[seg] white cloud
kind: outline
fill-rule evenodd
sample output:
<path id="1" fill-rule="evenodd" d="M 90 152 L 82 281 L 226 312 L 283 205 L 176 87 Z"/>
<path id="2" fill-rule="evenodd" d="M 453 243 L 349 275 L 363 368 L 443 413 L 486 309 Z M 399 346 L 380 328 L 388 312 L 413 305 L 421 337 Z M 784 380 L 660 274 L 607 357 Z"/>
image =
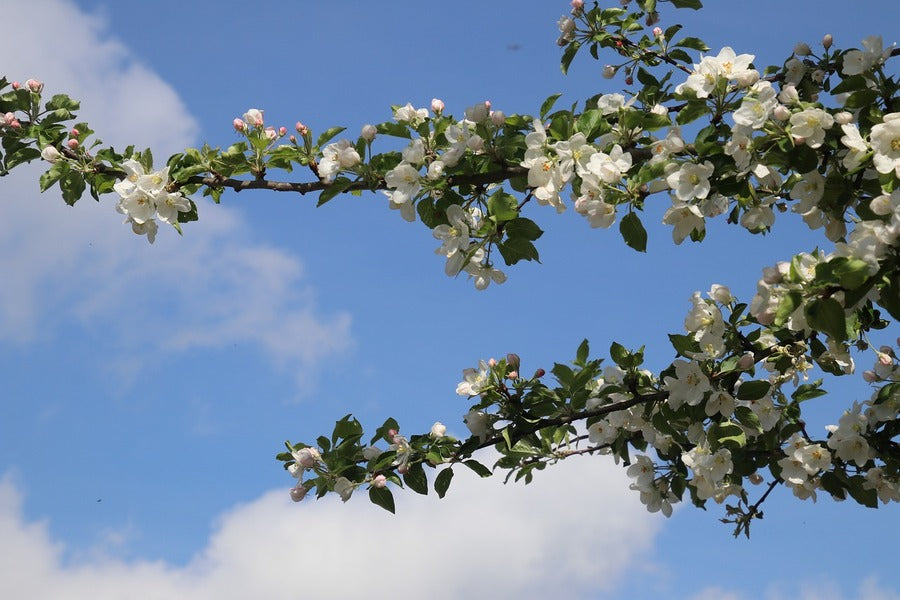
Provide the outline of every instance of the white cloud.
<path id="1" fill-rule="evenodd" d="M 305 381 L 318 360 L 346 350 L 350 344 L 350 317 L 343 313 L 321 314 L 316 307 L 313 290 L 303 278 L 303 266 L 296 256 L 254 240 L 238 212 L 197 199 L 202 221 L 187 225 L 183 239 L 164 224 L 153 247 L 133 234 L 114 210 L 115 198 L 107 195 L 99 205 L 86 196 L 74 208 L 65 207 L 56 188 L 39 195 L 36 181 L 44 165 L 20 167 L 0 182 L 4 202 L 0 233 L 0 270 L 5 276 L 0 291 L 0 341 L 23 343 L 57 334 L 75 318 L 89 331 L 100 331 L 107 342 L 115 343 L 119 371 L 137 371 L 137 364 L 129 365 L 129 355 L 157 351 L 218 348 L 245 343 L 262 350 L 270 361 Z M 83 112 L 104 140 L 121 148 L 127 143 L 152 146 L 160 157 L 192 143 L 198 127 L 173 88 L 139 63 L 122 44 L 108 38 L 103 19 L 83 14 L 69 2 L 55 0 L 37 3 L 19 0 L 4 8 L 21 22 L 40 23 L 40 36 L 34 28 L 9 27 L 0 40 L 0 56 L 24 77 L 35 76 L 47 82 L 46 92 L 64 91 L 82 100 Z M 60 44 L 47 44 L 44 40 L 65 40 L 63 53 Z"/>
<path id="2" fill-rule="evenodd" d="M 333 597 L 521 598 L 555 597 L 561 588 L 569 599 L 587 598 L 615 590 L 628 569 L 640 569 L 662 519 L 645 511 L 620 467 L 588 459 L 571 459 L 536 476 L 532 485 L 501 485 L 498 480 L 481 480 L 461 466 L 445 500 L 418 496 L 409 491 L 397 493 L 398 515 L 391 515 L 369 503 L 362 490 L 345 506 L 333 499 L 292 504 L 285 490 L 274 491 L 217 517 L 218 524 L 205 547 L 185 566 L 149 561 L 123 561 L 95 554 L 72 565 L 64 562 L 65 547 L 49 537 L 46 523 L 26 522 L 21 514 L 21 496 L 9 479 L 0 481 L 0 557 L 6 574 L 0 580 L 0 597 L 33 599 L 102 600 L 127 597 L 136 600 L 179 598 L 221 600 L 250 598 Z"/>

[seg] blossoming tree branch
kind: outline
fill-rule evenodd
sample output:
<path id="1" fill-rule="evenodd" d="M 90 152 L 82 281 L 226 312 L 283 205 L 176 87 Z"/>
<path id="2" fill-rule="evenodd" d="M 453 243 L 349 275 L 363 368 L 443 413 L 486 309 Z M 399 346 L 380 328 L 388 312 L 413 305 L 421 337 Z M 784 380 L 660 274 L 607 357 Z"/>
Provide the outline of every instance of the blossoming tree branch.
<path id="1" fill-rule="evenodd" d="M 829 34 L 814 48 L 800 42 L 782 65 L 759 69 L 752 56 L 726 47 L 712 52 L 700 38 L 681 35 L 681 25 L 660 28 L 656 0 L 642 0 L 607 9 L 573 0 L 571 13 L 558 21 L 563 71 L 581 50 L 612 57 L 601 73 L 607 79 L 622 78 L 630 94 L 598 94 L 569 109 L 554 109 L 558 94 L 547 98 L 535 116 L 507 115 L 485 101 L 466 109 L 462 118 L 451 116 L 437 98 L 429 108 L 394 106 L 392 120 L 363 127 L 358 137 L 342 137 L 338 126 L 316 135 L 299 121 L 294 132 L 267 124 L 263 110 L 250 109 L 232 124 L 243 140 L 226 148 L 189 148 L 156 167 L 150 150 L 105 148 L 86 123 L 74 123 L 78 103 L 63 94 L 44 99 L 41 81 L 0 82 L 0 174 L 39 158 L 50 166 L 40 179 L 41 191 L 58 186 L 66 203 L 113 193 L 129 227 L 153 243 L 162 223 L 178 229 L 199 217 L 192 196 L 202 194 L 219 202 L 226 190 L 259 189 L 318 196 L 319 206 L 346 192 L 379 191 L 405 221 L 419 221 L 432 230 L 449 276 L 465 273 L 479 291 L 506 280 L 502 267 L 537 258 L 542 224 L 571 205 L 594 229 L 617 226 L 627 246 L 645 252 L 644 206 L 649 200 L 671 202 L 662 222 L 671 226 L 674 244 L 703 241 L 707 219 L 721 219 L 753 234 L 766 233 L 777 218 L 798 218 L 822 234 L 823 247 L 763 268 L 754 298 L 741 302 L 720 284 L 693 295 L 683 332 L 669 335 L 676 358 L 658 374 L 642 368 L 643 350 L 611 343 L 608 360 L 593 358 L 586 340 L 569 363 L 529 372 L 515 353 L 465 369 L 456 391 L 471 403 L 463 419 L 471 436 L 455 440 L 439 422 L 426 433 L 408 435 L 390 418 L 368 436 L 351 414 L 339 420 L 330 435 L 288 445 L 278 457 L 295 480 L 293 500 L 334 492 L 344 500 L 365 489 L 371 501 L 393 512 L 393 492 L 400 488 L 443 496 L 461 465 L 485 477 L 499 471 L 528 483 L 536 472 L 576 454 L 610 455 L 624 466 L 648 511 L 670 515 L 676 501 L 725 503 L 724 520 L 746 535 L 764 500 L 781 485 L 803 500 L 825 494 L 869 506 L 900 500 L 900 373 L 896 347 L 874 344 L 870 337 L 900 316 L 900 87 L 887 68 L 897 51 L 875 36 L 862 41 L 861 48 L 837 49 Z M 826 394 L 822 379 L 809 380 L 810 371 L 863 378 L 869 397 L 851 403 L 821 432 L 806 427 L 804 405 Z M 501 455 L 491 469 L 476 458 L 489 447 Z M 382 138 L 399 138 L 401 150 L 376 151 Z M 668 0 L 673 8 L 701 9 L 700 0 Z M 856 361 L 871 367 L 857 373 Z"/>

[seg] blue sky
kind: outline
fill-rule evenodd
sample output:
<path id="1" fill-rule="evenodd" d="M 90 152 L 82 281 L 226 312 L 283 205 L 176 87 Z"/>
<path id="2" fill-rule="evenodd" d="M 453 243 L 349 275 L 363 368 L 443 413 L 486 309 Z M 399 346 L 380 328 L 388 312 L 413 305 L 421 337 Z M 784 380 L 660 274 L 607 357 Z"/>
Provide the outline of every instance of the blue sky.
<path id="1" fill-rule="evenodd" d="M 569 598 L 898 598 L 893 542 L 900 530 L 896 505 L 872 511 L 848 503 L 802 502 L 778 489 L 749 541 L 732 539 L 715 504 L 705 512 L 683 507 L 669 520 L 645 512 L 622 471 L 603 456 L 550 469 L 527 488 L 458 478 L 445 501 L 400 493 L 394 517 L 358 497 L 344 506 L 332 499 L 293 505 L 286 494 L 292 481 L 274 460 L 283 440 L 312 440 L 350 411 L 371 428 L 394 415 L 406 433 L 425 430 L 438 419 L 459 433 L 468 404 L 453 394 L 462 369 L 484 358 L 518 352 L 527 371 L 570 358 L 584 336 L 601 355 L 613 339 L 633 348 L 647 343 L 649 367 L 659 369 L 673 359 L 665 334 L 680 331 L 692 292 L 721 282 L 749 301 L 762 268 L 820 242 L 788 214 L 766 238 L 712 225 L 705 243 L 676 246 L 660 221 L 666 198 L 648 208 L 649 252 L 643 256 L 627 249 L 614 231 L 592 230 L 576 214 L 531 208 L 547 232 L 540 241 L 542 262 L 508 269 L 509 281 L 479 294 L 467 280 L 447 278 L 428 229 L 402 221 L 382 196 L 342 197 L 317 210 L 313 198 L 250 192 L 227 194 L 218 208 L 200 200 L 200 222 L 187 226 L 183 237 L 163 229 L 152 248 L 122 225 L 112 197 L 67 208 L 55 193 L 37 194 L 37 164 L 0 181 L 5 217 L 0 226 L 0 381 L 0 563 L 13 566 L 0 580 L 0 596 L 39 598 L 281 598 L 298 596 L 386 598 L 426 589 L 436 597 L 539 597 L 563 588 Z M 189 144 L 227 145 L 236 140 L 230 121 L 252 107 L 265 109 L 268 123 L 290 127 L 299 119 L 316 131 L 340 123 L 354 136 L 362 124 L 390 119 L 390 104 L 425 105 L 440 96 L 452 114 L 486 98 L 503 111 L 533 113 L 546 96 L 561 91 L 569 104 L 599 92 L 621 91 L 622 82 L 601 79 L 599 63 L 577 59 L 567 78 L 559 74 L 556 23 L 568 2 L 526 1 L 427 3 L 409 1 L 325 3 L 260 1 L 252 4 L 158 1 L 151 5 L 93 0 L 6 1 L 8 12 L 30 27 L 7 28 L 0 42 L 5 74 L 14 79 L 41 78 L 50 93 L 64 91 L 82 100 L 82 114 L 107 144 L 151 146 L 158 161 Z M 757 66 L 783 61 L 798 40 L 814 44 L 828 31 L 842 47 L 875 33 L 894 43 L 900 8 L 890 0 L 873 1 L 847 19 L 845 2 L 764 2 L 737 11 L 725 2 L 701 12 L 663 13 L 664 25 L 679 20 L 716 50 L 724 44 L 757 55 Z M 868 394 L 857 379 L 833 384 L 812 418 L 834 423 L 844 405 Z"/>

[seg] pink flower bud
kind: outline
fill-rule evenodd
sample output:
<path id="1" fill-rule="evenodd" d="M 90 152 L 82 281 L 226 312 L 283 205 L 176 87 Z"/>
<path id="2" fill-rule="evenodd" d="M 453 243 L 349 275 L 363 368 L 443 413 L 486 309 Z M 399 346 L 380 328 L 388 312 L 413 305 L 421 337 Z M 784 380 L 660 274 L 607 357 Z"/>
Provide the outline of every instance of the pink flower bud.
<path id="1" fill-rule="evenodd" d="M 631 85 L 635 82 L 634 81 L 633 77 L 629 75 L 629 76 L 626 77 L 624 81 L 626 85 Z"/>
<path id="2" fill-rule="evenodd" d="M 852 113 L 846 111 L 842 111 L 835 114 L 834 117 L 835 122 L 840 125 L 848 124 L 853 122 L 853 117 Z"/>
<path id="3" fill-rule="evenodd" d="M 279 136 L 283 136 L 286 135 L 287 131 L 286 127 L 283 126 L 278 129 Z"/>
<path id="4" fill-rule="evenodd" d="M 663 34 L 663 29 L 657 26 L 652 31 L 654 37 L 661 37 Z"/>
<path id="5" fill-rule="evenodd" d="M 240 132 L 244 131 L 246 127 L 246 123 L 241 119 L 236 117 L 233 121 L 233 126 L 236 131 Z"/>
<path id="6" fill-rule="evenodd" d="M 892 365 L 893 361 L 891 356 L 885 352 L 878 352 L 878 362 L 884 366 L 888 366 Z"/>
<path id="7" fill-rule="evenodd" d="M 496 359 L 492 358 L 490 358 L 488 362 L 489 367 L 493 368 L 494 367 L 498 364 L 497 363 Z"/>
<path id="8" fill-rule="evenodd" d="M 383 488 L 387 486 L 387 479 L 383 474 L 379 474 L 373 478 L 372 482 L 372 486 L 376 488 Z"/>
<path id="9" fill-rule="evenodd" d="M 290 493 L 291 499 L 295 502 L 299 502 L 303 500 L 306 495 L 308 491 L 306 487 L 302 485 L 296 486 L 298 487 L 291 488 Z"/>
<path id="10" fill-rule="evenodd" d="M 791 115 L 791 111 L 786 106 L 779 104 L 774 108 L 773 112 L 773 116 L 776 120 L 781 121 L 785 121 L 789 119 Z"/>
<path id="11" fill-rule="evenodd" d="M 431 100 L 431 109 L 435 114 L 440 115 L 443 111 L 445 107 L 444 103 L 441 99 L 435 98 Z"/>
<path id="12" fill-rule="evenodd" d="M 266 137 L 271 141 L 276 139 L 277 137 L 277 133 L 274 127 L 267 127 L 264 132 Z"/>
<path id="13" fill-rule="evenodd" d="M 791 136 L 793 137 L 793 141 L 796 146 L 799 146 L 806 145 L 806 138 L 801 136 Z"/>
<path id="14" fill-rule="evenodd" d="M 538 369 L 537 369 L 534 375 L 534 378 L 539 378 L 543 377 L 546 373 L 544 369 L 540 368 Z"/>
<path id="15" fill-rule="evenodd" d="M 827 34 L 822 38 L 822 43 L 823 47 L 827 50 L 828 49 L 832 46 L 833 42 L 833 38 L 832 34 Z"/>
<path id="16" fill-rule="evenodd" d="M 361 137 L 368 142 L 370 142 L 374 140 L 377 134 L 377 131 L 374 125 L 367 124 L 362 127 L 361 132 Z"/>
<path id="17" fill-rule="evenodd" d="M 389 429 L 387 433 L 387 439 L 392 441 L 394 437 L 399 433 L 396 429 Z"/>
<path id="18" fill-rule="evenodd" d="M 14 129 L 18 129 L 22 127 L 20 123 L 17 119 L 13 119 L 9 126 Z"/>
<path id="19" fill-rule="evenodd" d="M 73 128 L 69 133 L 70 137 L 78 137 L 80 132 L 75 128 Z"/>
<path id="20" fill-rule="evenodd" d="M 409 469 L 409 465 L 407 464 L 403 464 L 399 466 L 398 465 L 397 472 L 401 474 L 405 474 L 408 473 Z"/>
<path id="21" fill-rule="evenodd" d="M 308 132 L 308 128 L 302 123 L 298 121 L 295 125 L 295 127 L 296 131 L 302 135 L 306 135 Z"/>
<path id="22" fill-rule="evenodd" d="M 867 370 L 863 372 L 862 376 L 864 380 L 869 383 L 872 383 L 878 380 L 878 376 L 873 370 Z"/>
<path id="23" fill-rule="evenodd" d="M 504 125 L 506 119 L 505 115 L 502 111 L 496 110 L 498 111 L 490 111 L 490 118 L 492 122 L 495 126 L 500 127 Z"/>
<path id="24" fill-rule="evenodd" d="M 13 81 L 11 85 L 14 90 L 16 90 L 20 89 L 21 85 L 18 81 Z"/>
<path id="25" fill-rule="evenodd" d="M 70 139 L 67 141 L 67 145 L 70 149 L 75 150 L 79 145 L 79 144 L 78 140 L 73 138 L 74 139 Z"/>
<path id="26" fill-rule="evenodd" d="M 584 5 L 584 1 L 582 0 L 572 0 L 571 3 L 570 3 L 574 11 L 578 11 L 582 10 Z"/>
<path id="27" fill-rule="evenodd" d="M 513 370 L 508 373 L 508 378 L 512 380 L 516 380 L 519 376 L 518 372 L 515 370 Z"/>
<path id="28" fill-rule="evenodd" d="M 295 143 L 296 141 L 296 137 L 294 135 L 290 135 L 289 138 L 290 142 Z"/>
<path id="29" fill-rule="evenodd" d="M 508 353 L 506 359 L 507 363 L 512 369 L 517 370 L 520 365 L 520 358 L 517 354 L 513 353 Z"/>
<path id="30" fill-rule="evenodd" d="M 32 92 L 36 93 L 40 93 L 44 86 L 43 82 L 35 79 L 28 79 L 25 83 L 26 88 Z"/>

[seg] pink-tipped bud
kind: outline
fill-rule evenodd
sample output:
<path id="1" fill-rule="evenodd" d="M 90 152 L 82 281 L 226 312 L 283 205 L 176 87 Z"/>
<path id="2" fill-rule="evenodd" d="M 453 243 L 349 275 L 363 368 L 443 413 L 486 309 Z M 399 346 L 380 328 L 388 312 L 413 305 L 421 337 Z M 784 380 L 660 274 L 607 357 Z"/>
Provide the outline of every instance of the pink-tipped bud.
<path id="1" fill-rule="evenodd" d="M 543 377 L 546 373 L 545 369 L 539 368 L 538 368 L 534 374 L 534 378 L 539 378 Z"/>
<path id="2" fill-rule="evenodd" d="M 492 358 L 490 358 L 488 362 L 489 367 L 493 368 L 494 367 L 498 364 L 497 363 L 496 359 Z"/>
<path id="3" fill-rule="evenodd" d="M 571 5 L 574 11 L 575 10 L 579 10 L 583 9 L 584 4 L 584 0 L 571 0 Z"/>
<path id="4" fill-rule="evenodd" d="M 869 383 L 872 383 L 878 380 L 878 376 L 873 370 L 867 370 L 863 372 L 862 376 L 864 380 Z"/>
<path id="5" fill-rule="evenodd" d="M 372 142 L 375 138 L 377 134 L 377 130 L 375 126 L 370 124 L 367 124 L 362 127 L 361 132 L 361 137 L 368 142 Z"/>
<path id="6" fill-rule="evenodd" d="M 383 474 L 379 474 L 373 478 L 372 482 L 372 486 L 376 488 L 383 488 L 387 486 L 387 478 Z"/>
<path id="7" fill-rule="evenodd" d="M 287 128 L 283 126 L 281 127 L 280 127 L 278 131 L 279 135 L 283 137 L 287 132 Z"/>
<path id="8" fill-rule="evenodd" d="M 40 93 L 44 86 L 43 82 L 35 79 L 28 79 L 25 83 L 26 88 L 32 92 L 36 93 Z"/>
<path id="9" fill-rule="evenodd" d="M 635 82 L 634 81 L 633 77 L 629 75 L 629 76 L 626 77 L 624 81 L 626 85 L 631 85 Z"/>
<path id="10" fill-rule="evenodd" d="M 403 464 L 399 466 L 398 465 L 397 472 L 402 475 L 408 473 L 409 469 L 409 465 L 407 464 Z"/>
<path id="11" fill-rule="evenodd" d="M 290 135 L 289 138 L 290 142 L 295 143 L 296 141 L 296 137 L 294 135 Z"/>
<path id="12" fill-rule="evenodd" d="M 245 130 L 246 128 L 246 124 L 243 120 L 239 118 L 235 118 L 233 121 L 233 126 L 236 131 L 241 132 Z"/>
<path id="13" fill-rule="evenodd" d="M 74 128 L 70 130 L 69 135 L 71 137 L 78 137 L 80 133 L 77 128 Z"/>
<path id="14" fill-rule="evenodd" d="M 441 114 L 445 108 L 445 104 L 442 100 L 437 98 L 433 98 L 431 102 L 431 110 L 437 115 Z"/>
<path id="15" fill-rule="evenodd" d="M 833 42 L 833 38 L 832 34 L 827 34 L 822 38 L 822 43 L 823 47 L 827 50 L 828 49 L 832 46 Z"/>
<path id="16" fill-rule="evenodd" d="M 20 82 L 16 81 L 13 81 L 11 85 L 14 90 L 16 90 L 20 89 L 21 85 Z"/>
<path id="17" fill-rule="evenodd" d="M 495 126 L 500 127 L 504 125 L 506 119 L 505 115 L 502 111 L 496 110 L 498 111 L 490 111 L 490 118 L 492 122 Z"/>
<path id="18" fill-rule="evenodd" d="M 892 365 L 893 361 L 892 357 L 888 354 L 884 352 L 878 352 L 878 362 L 884 366 L 888 366 Z"/>
<path id="19" fill-rule="evenodd" d="M 779 104 L 774 108 L 773 112 L 773 116 L 776 120 L 781 121 L 785 121 L 789 119 L 791 115 L 791 111 L 786 106 Z"/>
<path id="20" fill-rule="evenodd" d="M 395 429 L 389 429 L 387 433 L 387 438 L 389 441 L 393 441 L 393 439 L 398 433 L 399 432 Z"/>
<path id="21" fill-rule="evenodd" d="M 309 131 L 307 127 L 302 123 L 298 121 L 295 125 L 295 127 L 296 131 L 302 135 L 306 135 Z"/>
<path id="22" fill-rule="evenodd" d="M 73 138 L 74 139 L 70 139 L 67 141 L 67 145 L 70 149 L 75 150 L 79 145 L 79 144 L 78 140 Z"/>
<path id="23" fill-rule="evenodd" d="M 308 491 L 306 487 L 302 485 L 290 489 L 290 493 L 291 499 L 295 502 L 299 502 L 303 500 L 306 495 Z"/>
<path id="24" fill-rule="evenodd" d="M 267 127 L 264 132 L 267 139 L 271 141 L 275 140 L 277 137 L 277 133 L 274 127 Z"/>
<path id="25" fill-rule="evenodd" d="M 652 31 L 654 37 L 661 37 L 663 34 L 663 29 L 657 26 Z"/>
<path id="26" fill-rule="evenodd" d="M 834 119 L 837 124 L 842 125 L 852 123 L 854 119 L 852 113 L 846 111 L 842 111 L 834 114 Z"/>
<path id="27" fill-rule="evenodd" d="M 755 360 L 754 356 L 752 352 L 747 352 L 743 355 L 742 355 L 738 362 L 738 368 L 741 370 L 749 370 L 755 364 Z"/>
<path id="28" fill-rule="evenodd" d="M 514 380 L 518 378 L 519 376 L 518 371 L 514 370 L 513 370 L 508 373 L 508 377 L 510 380 Z"/>

